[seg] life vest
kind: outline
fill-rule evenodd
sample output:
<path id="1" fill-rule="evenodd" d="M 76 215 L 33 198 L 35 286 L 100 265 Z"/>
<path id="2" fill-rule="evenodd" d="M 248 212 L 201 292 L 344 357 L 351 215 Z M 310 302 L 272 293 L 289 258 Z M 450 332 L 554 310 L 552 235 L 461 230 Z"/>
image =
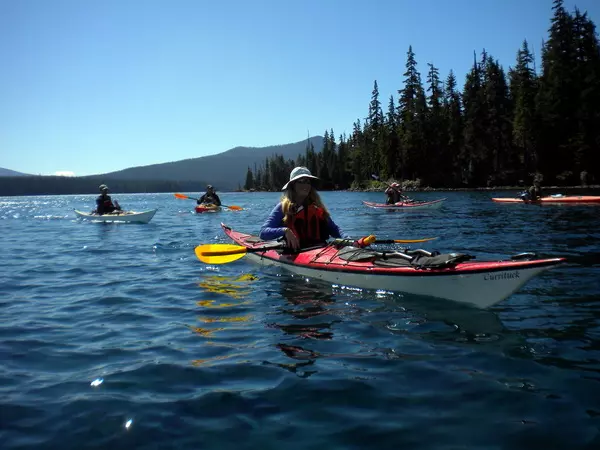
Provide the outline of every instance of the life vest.
<path id="1" fill-rule="evenodd" d="M 326 239 L 321 232 L 326 232 L 327 226 L 324 218 L 325 210 L 313 204 L 306 207 L 300 207 L 298 211 L 292 216 L 288 226 L 299 239 L 301 248 L 309 247 L 323 243 Z"/>
<path id="2" fill-rule="evenodd" d="M 101 196 L 102 200 L 102 209 L 105 213 L 109 213 L 114 211 L 117 209 L 116 208 L 112 201 L 110 196 L 104 196 L 106 197 Z"/>

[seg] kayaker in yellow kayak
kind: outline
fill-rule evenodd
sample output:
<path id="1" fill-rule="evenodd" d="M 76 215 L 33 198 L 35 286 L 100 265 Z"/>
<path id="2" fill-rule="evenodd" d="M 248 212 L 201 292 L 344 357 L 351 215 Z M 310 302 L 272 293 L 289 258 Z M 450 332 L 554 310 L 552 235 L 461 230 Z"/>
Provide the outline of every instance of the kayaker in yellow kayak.
<path id="1" fill-rule="evenodd" d="M 219 197 L 216 193 L 212 185 L 207 185 L 206 193 L 200 197 L 197 201 L 197 205 L 204 205 L 209 206 L 207 205 L 221 206 L 221 202 Z"/>
<path id="2" fill-rule="evenodd" d="M 323 203 L 313 182 L 318 179 L 305 167 L 296 167 L 291 171 L 289 180 L 282 188 L 283 194 L 280 201 L 274 208 L 262 227 L 260 233 L 260 238 L 264 240 L 275 240 L 283 237 L 290 248 L 296 250 L 325 243 L 330 237 L 337 238 L 346 238 L 342 230 L 333 220 L 329 212 Z M 357 246 L 363 246 L 363 238 L 353 243 Z"/>
<path id="3" fill-rule="evenodd" d="M 99 215 L 101 215 L 115 212 L 116 211 L 121 211 L 121 208 L 119 204 L 116 200 L 113 202 L 111 198 L 108 194 L 109 190 L 108 186 L 102 183 L 99 187 L 101 194 L 97 197 L 96 202 L 96 210 L 95 212 Z"/>

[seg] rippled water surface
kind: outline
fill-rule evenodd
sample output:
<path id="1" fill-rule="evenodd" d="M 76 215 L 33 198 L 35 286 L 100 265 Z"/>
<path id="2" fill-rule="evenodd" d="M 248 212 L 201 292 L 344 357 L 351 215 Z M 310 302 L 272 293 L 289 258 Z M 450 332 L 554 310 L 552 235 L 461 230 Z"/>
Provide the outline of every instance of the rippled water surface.
<path id="1" fill-rule="evenodd" d="M 193 214 L 194 201 L 175 199 L 172 194 L 113 195 L 126 209 L 160 208 L 150 224 L 103 224 L 76 220 L 72 209 L 91 210 L 95 196 L 0 197 L 0 319 L 0 448 L 39 448 L 356 449 L 369 448 L 480 449 L 600 449 L 600 206 L 544 206 L 493 204 L 489 197 L 515 193 L 417 193 L 417 199 L 448 198 L 440 211 L 387 212 L 364 208 L 360 200 L 382 201 L 382 193 L 323 193 L 336 222 L 350 235 L 403 239 L 440 236 L 422 248 L 471 253 L 480 259 L 505 257 L 524 251 L 568 258 L 569 263 L 539 275 L 500 305 L 484 311 L 418 297 L 360 291 L 303 280 L 272 268 L 262 268 L 243 258 L 231 264 L 208 266 L 196 259 L 193 248 L 202 243 L 229 243 L 219 227 L 221 221 L 241 231 L 255 233 L 278 199 L 277 193 L 221 194 L 224 204 L 243 206 L 243 211 Z"/>

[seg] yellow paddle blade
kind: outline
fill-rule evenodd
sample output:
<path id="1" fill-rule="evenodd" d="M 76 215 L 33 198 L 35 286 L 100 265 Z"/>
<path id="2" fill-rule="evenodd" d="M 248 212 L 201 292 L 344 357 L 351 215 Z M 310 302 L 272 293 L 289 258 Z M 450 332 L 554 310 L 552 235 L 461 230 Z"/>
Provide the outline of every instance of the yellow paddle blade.
<path id="1" fill-rule="evenodd" d="M 221 205 L 232 210 L 239 211 L 243 210 L 243 208 L 239 206 L 233 205 L 229 206 L 225 205 Z"/>
<path id="2" fill-rule="evenodd" d="M 180 193 L 174 193 L 174 196 L 179 199 L 192 199 L 188 196 Z"/>
<path id="3" fill-rule="evenodd" d="M 410 240 L 395 240 L 392 242 L 397 243 L 419 243 L 431 241 L 437 239 L 437 237 L 432 237 L 434 238 L 426 238 Z"/>
<path id="4" fill-rule="evenodd" d="M 195 253 L 198 259 L 207 264 L 222 264 L 232 262 L 241 258 L 246 255 L 247 251 L 246 247 L 230 244 L 206 244 L 195 247 Z"/>

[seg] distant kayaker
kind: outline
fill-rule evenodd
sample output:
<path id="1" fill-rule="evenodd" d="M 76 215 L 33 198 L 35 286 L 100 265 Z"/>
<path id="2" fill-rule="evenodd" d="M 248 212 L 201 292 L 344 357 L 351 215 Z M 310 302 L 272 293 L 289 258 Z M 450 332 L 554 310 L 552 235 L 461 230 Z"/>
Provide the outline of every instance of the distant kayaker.
<path id="1" fill-rule="evenodd" d="M 207 185 L 206 192 L 201 198 L 196 201 L 198 205 L 204 204 L 205 205 L 210 205 L 221 206 L 221 202 L 219 197 L 216 193 L 212 185 Z"/>
<path id="2" fill-rule="evenodd" d="M 272 240 L 284 238 L 290 248 L 296 250 L 325 243 L 330 237 L 337 238 L 346 238 L 343 232 L 333 220 L 329 212 L 323 203 L 316 189 L 313 185 L 313 180 L 319 180 L 305 167 L 296 167 L 291 171 L 289 180 L 282 188 L 283 194 L 280 201 L 274 208 L 262 227 L 260 233 L 260 238 L 264 240 Z M 363 246 L 363 238 L 353 243 L 357 246 Z"/>
<path id="3" fill-rule="evenodd" d="M 111 198 L 108 194 L 109 190 L 108 186 L 102 183 L 99 187 L 101 194 L 97 197 L 96 202 L 96 213 L 100 215 L 111 213 L 115 211 L 121 211 L 121 207 L 116 200 L 113 202 Z"/>
<path id="4" fill-rule="evenodd" d="M 385 191 L 385 193 L 387 197 L 386 204 L 394 204 L 400 202 L 402 197 L 402 193 L 400 185 L 395 182 L 388 186 L 388 187 Z"/>
<path id="5" fill-rule="evenodd" d="M 529 190 L 530 198 L 532 200 L 539 200 L 543 195 L 542 189 L 540 183 L 540 181 L 536 179 L 534 182 L 533 186 L 531 186 Z"/>
<path id="6" fill-rule="evenodd" d="M 543 195 L 543 193 L 540 185 L 540 181 L 537 179 L 535 179 L 533 184 L 528 190 L 524 192 L 524 195 L 522 195 L 523 200 L 528 201 L 538 201 Z"/>
<path id="7" fill-rule="evenodd" d="M 415 201 L 407 197 L 402 194 L 402 189 L 399 183 L 395 182 L 388 186 L 388 188 L 384 191 L 387 196 L 386 204 L 394 204 L 402 202 L 403 203 L 411 203 Z"/>

